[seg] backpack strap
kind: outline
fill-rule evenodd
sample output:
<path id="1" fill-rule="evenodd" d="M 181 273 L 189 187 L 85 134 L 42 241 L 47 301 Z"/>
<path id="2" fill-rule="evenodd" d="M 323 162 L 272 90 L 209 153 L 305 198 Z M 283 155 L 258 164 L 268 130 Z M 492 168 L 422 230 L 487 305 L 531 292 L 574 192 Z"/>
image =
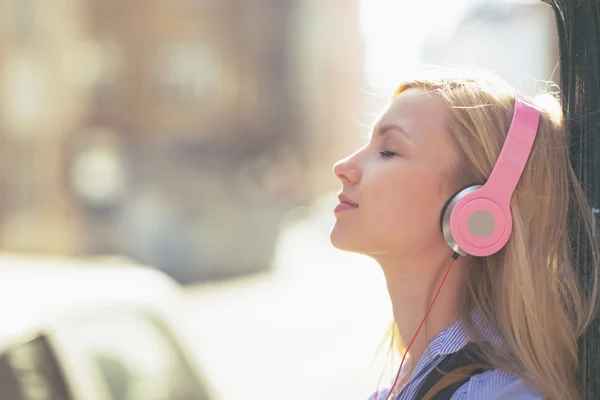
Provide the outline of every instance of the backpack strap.
<path id="1" fill-rule="evenodd" d="M 455 392 L 473 376 L 491 369 L 493 369 L 477 354 L 475 345 L 470 343 L 457 352 L 447 355 L 427 376 L 416 396 L 417 400 L 449 400 Z"/>

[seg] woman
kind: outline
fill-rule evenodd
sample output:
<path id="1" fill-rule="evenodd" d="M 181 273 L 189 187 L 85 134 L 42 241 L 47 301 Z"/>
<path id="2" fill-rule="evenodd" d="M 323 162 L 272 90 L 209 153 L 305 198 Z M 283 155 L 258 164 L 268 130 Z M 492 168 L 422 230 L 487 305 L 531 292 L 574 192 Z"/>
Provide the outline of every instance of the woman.
<path id="1" fill-rule="evenodd" d="M 380 264 L 386 279 L 395 319 L 394 329 L 408 346 L 392 392 L 388 389 L 374 394 L 372 399 L 450 398 L 455 399 L 580 399 L 576 378 L 578 361 L 577 340 L 595 313 L 597 276 L 591 278 L 592 285 L 582 287 L 575 274 L 567 218 L 572 211 L 585 220 L 591 245 L 596 248 L 591 233 L 591 210 L 570 165 L 559 107 L 534 105 L 503 82 L 487 74 L 463 76 L 449 71 L 402 83 L 388 107 L 376 123 L 368 143 L 352 155 L 334 165 L 334 172 L 343 185 L 330 238 L 338 249 L 369 255 Z M 508 223 L 493 211 L 473 209 L 467 216 L 452 216 L 464 194 L 479 193 L 493 183 L 490 193 L 506 199 Z M 465 245 L 467 251 L 457 245 L 461 218 L 465 221 L 462 227 L 477 237 L 495 236 L 501 224 L 504 231 L 485 252 Z M 517 188 L 509 187 L 512 178 Z M 522 162 L 522 172 L 515 169 Z"/>

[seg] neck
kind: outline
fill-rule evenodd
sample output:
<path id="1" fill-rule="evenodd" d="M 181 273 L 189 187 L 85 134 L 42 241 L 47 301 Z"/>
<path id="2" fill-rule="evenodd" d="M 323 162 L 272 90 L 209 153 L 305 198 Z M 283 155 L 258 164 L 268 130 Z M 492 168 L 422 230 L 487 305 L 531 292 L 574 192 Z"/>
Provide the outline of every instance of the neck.
<path id="1" fill-rule="evenodd" d="M 444 251 L 416 257 L 412 259 L 405 257 L 400 258 L 378 259 L 386 278 L 387 286 L 393 309 L 395 321 L 405 346 L 409 346 L 410 342 L 417 331 L 447 271 L 451 261 L 451 253 Z M 454 263 L 425 322 L 408 351 L 411 361 L 408 367 L 408 374 L 412 373 L 416 363 L 420 358 L 433 338 L 446 328 L 453 324 L 459 318 L 460 294 L 466 272 L 463 259 L 459 258 Z"/>

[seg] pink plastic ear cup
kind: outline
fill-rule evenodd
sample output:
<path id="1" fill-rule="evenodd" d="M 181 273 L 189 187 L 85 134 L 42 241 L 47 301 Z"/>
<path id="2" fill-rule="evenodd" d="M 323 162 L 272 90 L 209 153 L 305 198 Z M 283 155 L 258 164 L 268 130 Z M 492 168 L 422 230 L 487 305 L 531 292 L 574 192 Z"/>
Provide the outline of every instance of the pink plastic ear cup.
<path id="1" fill-rule="evenodd" d="M 455 200 L 453 206 L 448 208 L 449 218 L 444 218 L 447 222 L 448 226 L 443 227 L 444 234 L 449 245 L 460 254 L 468 254 L 479 257 L 492 255 L 505 246 L 512 232 L 512 218 L 510 208 L 510 200 L 525 166 L 535 139 L 539 123 L 539 110 L 521 95 L 516 95 L 515 100 L 515 112 L 506 139 L 495 166 L 487 182 L 480 188 L 459 194 Z"/>
<path id="2" fill-rule="evenodd" d="M 499 205 L 495 200 L 491 199 L 493 195 L 485 186 L 478 190 L 468 195 L 459 200 L 453 210 L 450 216 L 450 229 L 454 240 L 456 244 L 464 253 L 479 257 L 491 255 L 499 251 L 507 242 L 512 232 L 512 219 L 510 212 L 509 205 L 502 200 Z M 492 218 L 492 222 L 488 234 L 484 236 L 476 236 L 469 226 L 470 216 L 479 211 L 483 211 L 488 213 Z"/>

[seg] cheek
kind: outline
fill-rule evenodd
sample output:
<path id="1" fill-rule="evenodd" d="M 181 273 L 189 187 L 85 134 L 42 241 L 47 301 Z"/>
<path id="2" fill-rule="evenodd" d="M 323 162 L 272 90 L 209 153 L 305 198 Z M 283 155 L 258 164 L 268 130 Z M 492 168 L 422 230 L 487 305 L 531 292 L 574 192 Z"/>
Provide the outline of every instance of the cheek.
<path id="1" fill-rule="evenodd" d="M 383 179 L 379 180 L 370 187 L 365 187 L 361 200 L 364 205 L 360 210 L 365 224 L 365 228 L 373 238 L 382 243 L 386 242 L 393 246 L 411 245 L 417 242 L 427 241 L 441 234 L 439 227 L 439 219 L 441 208 L 439 204 L 443 203 L 437 190 L 432 190 L 431 180 L 424 176 L 416 180 L 416 174 L 407 176 L 394 176 L 387 180 Z"/>

